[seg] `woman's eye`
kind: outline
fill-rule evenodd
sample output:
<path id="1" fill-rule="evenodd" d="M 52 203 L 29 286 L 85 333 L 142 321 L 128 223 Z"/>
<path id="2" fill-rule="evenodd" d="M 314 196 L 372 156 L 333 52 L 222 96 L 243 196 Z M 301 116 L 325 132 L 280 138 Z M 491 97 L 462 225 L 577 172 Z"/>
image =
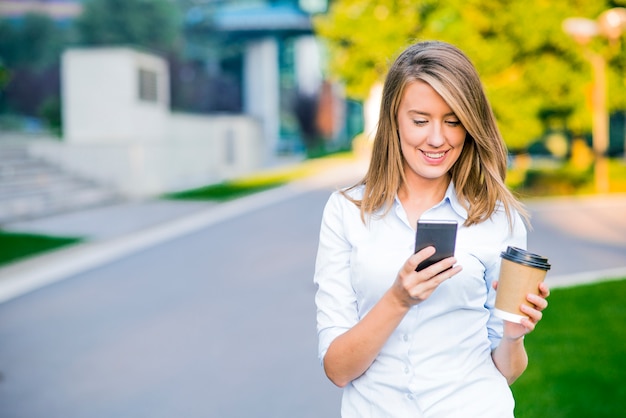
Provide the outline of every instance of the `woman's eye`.
<path id="1" fill-rule="evenodd" d="M 460 121 L 456 120 L 458 121 L 446 121 L 447 124 L 452 127 L 456 127 L 461 125 Z"/>
<path id="2" fill-rule="evenodd" d="M 423 120 L 414 120 L 413 123 L 418 126 L 422 126 L 427 124 L 427 121 Z"/>

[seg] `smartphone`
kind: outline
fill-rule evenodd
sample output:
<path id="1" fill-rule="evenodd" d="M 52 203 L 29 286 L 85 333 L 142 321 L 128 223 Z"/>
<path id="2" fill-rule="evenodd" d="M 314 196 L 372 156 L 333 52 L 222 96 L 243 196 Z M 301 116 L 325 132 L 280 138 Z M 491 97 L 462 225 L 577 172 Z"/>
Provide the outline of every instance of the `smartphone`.
<path id="1" fill-rule="evenodd" d="M 422 262 L 417 266 L 416 271 L 419 271 L 437 262 L 449 257 L 454 256 L 457 230 L 457 222 L 452 220 L 436 220 L 419 220 L 417 226 L 415 244 L 415 253 L 429 246 L 434 246 L 436 250 L 435 254 Z"/>

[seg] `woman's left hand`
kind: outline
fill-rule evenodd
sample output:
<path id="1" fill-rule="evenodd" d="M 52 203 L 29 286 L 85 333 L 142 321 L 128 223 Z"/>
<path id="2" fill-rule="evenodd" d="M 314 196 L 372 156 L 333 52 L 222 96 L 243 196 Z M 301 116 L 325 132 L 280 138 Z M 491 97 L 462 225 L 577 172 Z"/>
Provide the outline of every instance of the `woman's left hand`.
<path id="1" fill-rule="evenodd" d="M 542 311 L 545 310 L 548 305 L 547 297 L 551 294 L 549 288 L 543 281 L 539 285 L 539 295 L 531 294 L 527 294 L 527 301 L 531 303 L 534 307 L 522 304 L 520 309 L 529 318 L 523 318 L 520 323 L 516 323 L 508 321 L 504 321 L 504 337 L 513 340 L 518 339 L 531 332 L 535 329 L 537 323 L 541 320 L 543 315 Z"/>

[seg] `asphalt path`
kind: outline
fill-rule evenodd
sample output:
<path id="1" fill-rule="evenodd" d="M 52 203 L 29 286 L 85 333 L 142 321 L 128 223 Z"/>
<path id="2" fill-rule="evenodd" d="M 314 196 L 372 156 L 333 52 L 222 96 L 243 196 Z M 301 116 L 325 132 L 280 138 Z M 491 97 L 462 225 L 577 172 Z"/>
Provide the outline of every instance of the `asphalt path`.
<path id="1" fill-rule="evenodd" d="M 43 288 L 0 305 L 0 417 L 61 417 L 65 418 L 128 417 L 273 417 L 339 417 L 340 391 L 327 381 L 316 357 L 316 344 L 313 270 L 321 212 L 329 191 L 318 190 L 242 215 Z"/>
<path id="2" fill-rule="evenodd" d="M 552 268 L 546 277 L 547 283 L 554 287 L 565 286 L 599 280 L 626 277 L 626 195 L 608 195 L 610 196 L 557 198 L 529 201 L 527 205 L 531 212 L 531 220 L 532 228 L 528 235 L 528 249 L 549 258 Z"/>
<path id="3" fill-rule="evenodd" d="M 7 301 L 0 305 L 0 417 L 15 418 L 205 417 L 338 418 L 341 392 L 326 380 L 316 356 L 314 289 L 312 280 L 321 212 L 331 189 L 323 188 L 303 192 L 145 249 Z M 549 257 L 553 266 L 547 280 L 598 272 L 621 272 L 626 266 L 626 198 L 609 198 L 588 200 L 558 200 L 531 202 L 534 230 L 529 235 L 529 249 Z"/>

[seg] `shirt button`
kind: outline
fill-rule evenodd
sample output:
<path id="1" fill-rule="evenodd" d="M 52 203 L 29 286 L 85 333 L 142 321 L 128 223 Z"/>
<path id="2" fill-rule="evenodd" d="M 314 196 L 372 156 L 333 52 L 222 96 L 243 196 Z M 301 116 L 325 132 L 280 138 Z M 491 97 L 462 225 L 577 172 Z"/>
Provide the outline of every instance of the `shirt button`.
<path id="1" fill-rule="evenodd" d="M 408 340 L 408 335 L 406 334 L 404 334 L 402 338 L 403 338 L 403 341 L 407 342 Z"/>
<path id="2" fill-rule="evenodd" d="M 408 394 L 407 397 L 409 400 L 413 400 L 414 398 L 415 397 L 411 394 Z"/>
<path id="3" fill-rule="evenodd" d="M 410 370 L 408 366 L 405 366 L 404 371 L 405 374 L 408 374 Z"/>

